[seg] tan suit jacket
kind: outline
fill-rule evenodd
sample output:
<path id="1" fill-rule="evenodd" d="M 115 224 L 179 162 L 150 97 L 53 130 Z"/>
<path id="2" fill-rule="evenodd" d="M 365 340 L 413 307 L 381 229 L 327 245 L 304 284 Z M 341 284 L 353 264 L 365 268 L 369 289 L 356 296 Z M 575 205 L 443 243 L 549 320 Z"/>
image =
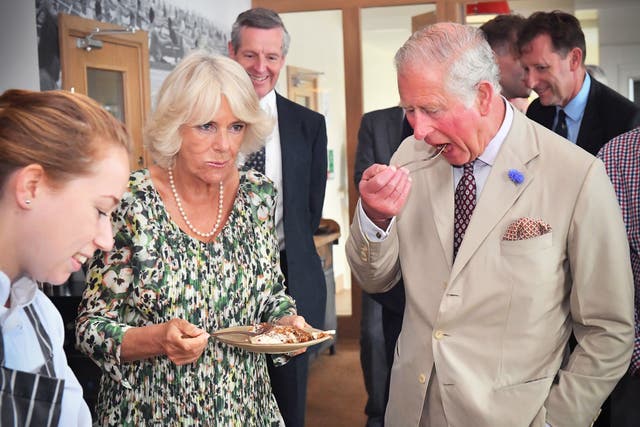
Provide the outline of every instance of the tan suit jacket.
<path id="1" fill-rule="evenodd" d="M 452 168 L 442 157 L 429 167 L 412 174 L 412 190 L 387 239 L 379 243 L 370 242 L 362 235 L 357 214 L 347 243 L 347 256 L 357 280 L 369 292 L 382 292 L 393 286 L 401 270 L 407 295 L 403 327 L 396 349 L 385 424 L 392 426 L 418 426 L 433 366 L 436 370 L 442 402 L 449 427 L 544 426 L 545 419 L 553 426 L 588 426 L 597 415 L 599 407 L 628 367 L 633 339 L 633 292 L 627 240 L 615 194 L 601 161 L 515 111 L 513 124 L 499 152 L 484 187 L 456 259 L 453 264 L 454 189 Z M 502 241 L 507 226 L 521 217 L 539 218 L 553 228 L 548 234 L 522 241 Z M 415 157 L 425 144 L 406 141 L 400 147 L 392 161 L 397 164 Z M 565 358 L 572 327 L 579 344 L 569 358 Z M 524 181 L 518 185 L 507 177 L 511 168 L 524 174 Z"/>

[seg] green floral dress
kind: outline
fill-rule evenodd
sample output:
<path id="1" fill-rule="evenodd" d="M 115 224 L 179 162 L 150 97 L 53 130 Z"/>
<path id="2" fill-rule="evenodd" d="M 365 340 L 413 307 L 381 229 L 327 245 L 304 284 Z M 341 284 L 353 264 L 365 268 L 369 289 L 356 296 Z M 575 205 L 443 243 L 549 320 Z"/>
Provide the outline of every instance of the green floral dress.
<path id="1" fill-rule="evenodd" d="M 77 321 L 76 337 L 79 348 L 93 359 L 103 370 L 96 410 L 98 425 L 227 426 L 272 426 L 281 424 L 281 417 L 271 390 L 265 356 L 222 344 L 212 338 L 200 359 L 191 365 L 177 366 L 164 355 L 129 363 L 120 361 L 121 340 L 127 328 L 161 323 L 176 318 L 182 318 L 208 331 L 272 320 L 296 313 L 294 301 L 285 294 L 274 225 L 275 188 L 265 177 L 252 171 L 241 172 L 239 189 L 229 219 L 213 243 L 203 243 L 183 232 L 170 218 L 147 170 L 132 172 L 127 192 L 113 216 L 116 231 L 114 248 L 108 253 L 97 252 L 91 263 Z"/>

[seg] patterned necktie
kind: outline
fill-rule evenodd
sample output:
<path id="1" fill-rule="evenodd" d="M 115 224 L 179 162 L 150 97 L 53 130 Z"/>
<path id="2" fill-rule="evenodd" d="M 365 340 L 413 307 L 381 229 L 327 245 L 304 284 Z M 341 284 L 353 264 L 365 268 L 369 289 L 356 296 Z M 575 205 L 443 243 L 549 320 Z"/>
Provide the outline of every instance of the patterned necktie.
<path id="1" fill-rule="evenodd" d="M 473 174 L 474 166 L 473 161 L 463 165 L 464 171 L 463 175 L 456 188 L 455 195 L 455 212 L 454 235 L 454 240 L 453 257 L 455 258 L 463 239 L 468 225 L 474 210 L 476 203 L 476 182 Z"/>
<path id="2" fill-rule="evenodd" d="M 558 112 L 556 125 L 554 129 L 554 132 L 561 136 L 567 139 L 568 131 L 566 120 L 566 115 L 563 109 L 560 109 Z"/>
<path id="3" fill-rule="evenodd" d="M 252 168 L 260 172 L 260 173 L 265 174 L 265 147 L 263 146 L 260 150 L 249 155 L 244 165 L 244 170 Z"/>

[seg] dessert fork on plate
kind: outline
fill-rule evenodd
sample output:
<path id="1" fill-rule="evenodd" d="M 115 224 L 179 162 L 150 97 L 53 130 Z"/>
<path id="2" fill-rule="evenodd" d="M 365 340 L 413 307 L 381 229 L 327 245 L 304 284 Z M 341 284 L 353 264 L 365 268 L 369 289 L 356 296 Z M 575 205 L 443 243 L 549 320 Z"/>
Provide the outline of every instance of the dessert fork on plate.
<path id="1" fill-rule="evenodd" d="M 261 334 L 261 333 L 253 331 L 239 330 L 219 330 L 211 333 L 209 334 L 212 336 L 233 335 L 243 335 L 251 337 L 256 336 Z"/>
<path id="2" fill-rule="evenodd" d="M 242 339 L 247 342 L 250 342 L 252 337 L 260 335 L 260 333 L 255 331 L 249 330 L 234 330 L 224 329 L 222 330 L 218 330 L 210 333 L 210 336 L 217 338 L 228 335 L 239 336 L 243 337 Z"/>

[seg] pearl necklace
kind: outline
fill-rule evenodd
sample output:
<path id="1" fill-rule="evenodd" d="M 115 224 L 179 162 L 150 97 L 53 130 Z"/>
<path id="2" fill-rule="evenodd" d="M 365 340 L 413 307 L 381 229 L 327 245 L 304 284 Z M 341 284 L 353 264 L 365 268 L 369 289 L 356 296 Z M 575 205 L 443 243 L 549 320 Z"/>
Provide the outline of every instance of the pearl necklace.
<path id="1" fill-rule="evenodd" d="M 208 233 L 204 233 L 196 229 L 189 220 L 182 206 L 181 200 L 175 186 L 173 176 L 172 169 L 168 169 L 168 174 L 170 186 L 177 205 L 182 217 L 189 228 L 193 232 L 198 236 L 207 238 L 213 236 L 217 230 L 221 222 L 222 218 L 224 194 L 224 188 L 221 180 L 219 184 L 219 199 L 218 212 L 216 222 L 212 230 Z"/>

